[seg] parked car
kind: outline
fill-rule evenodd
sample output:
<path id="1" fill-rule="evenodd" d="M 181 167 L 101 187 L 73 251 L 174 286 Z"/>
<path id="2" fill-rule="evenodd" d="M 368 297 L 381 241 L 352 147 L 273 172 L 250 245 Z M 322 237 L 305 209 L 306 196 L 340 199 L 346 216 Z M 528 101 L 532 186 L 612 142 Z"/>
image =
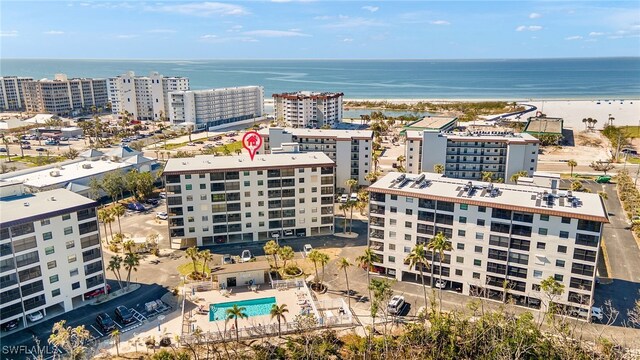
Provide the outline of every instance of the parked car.
<path id="1" fill-rule="evenodd" d="M 339 199 L 340 203 L 346 203 L 348 201 L 349 197 L 347 194 L 342 194 Z"/>
<path id="2" fill-rule="evenodd" d="M 46 151 L 46 149 L 41 147 L 37 148 L 34 150 L 38 152 L 42 152 Z"/>
<path id="3" fill-rule="evenodd" d="M 234 263 L 233 259 L 230 254 L 224 254 L 222 257 L 222 263 L 223 265 L 228 264 L 232 264 Z"/>
<path id="4" fill-rule="evenodd" d="M 128 208 L 129 210 L 138 211 L 144 211 L 146 210 L 142 204 L 138 202 L 132 202 L 128 204 Z"/>
<path id="5" fill-rule="evenodd" d="M 218 146 L 224 146 L 224 143 L 223 143 L 219 141 L 215 142 L 215 145 Z"/>
<path id="6" fill-rule="evenodd" d="M 0 152 L 4 152 L 3 153 L 7 152 L 7 149 L 5 147 L 1 147 L 0 150 Z"/>
<path id="7" fill-rule="evenodd" d="M 442 289 L 446 288 L 447 284 L 447 282 L 446 281 L 436 280 L 435 285 L 436 288 Z"/>
<path id="8" fill-rule="evenodd" d="M 102 287 L 100 288 L 84 294 L 85 299 L 89 299 L 100 295 L 104 293 L 105 291 L 105 287 Z M 111 289 L 111 286 L 108 284 L 106 284 L 106 289 L 107 293 L 109 293 Z"/>
<path id="9" fill-rule="evenodd" d="M 591 310 L 591 321 L 597 320 L 602 322 L 603 318 L 603 313 L 601 308 L 597 307 L 592 307 Z M 588 317 L 588 313 L 589 313 L 588 309 L 581 308 L 578 310 L 573 310 L 571 313 L 572 315 L 580 318 L 587 319 Z"/>
<path id="10" fill-rule="evenodd" d="M 188 146 L 195 146 L 195 143 L 191 142 L 187 143 Z"/>
<path id="11" fill-rule="evenodd" d="M 166 192 L 161 192 L 159 195 L 160 198 L 162 199 L 166 199 Z"/>
<path id="12" fill-rule="evenodd" d="M 104 333 L 107 333 L 115 329 L 116 327 L 115 323 L 110 316 L 106 313 L 100 313 L 96 318 L 96 322 L 100 328 Z"/>
<path id="13" fill-rule="evenodd" d="M 313 250 L 311 244 L 305 244 L 303 248 L 303 251 L 305 255 L 305 257 L 308 257 L 310 252 Z"/>
<path id="14" fill-rule="evenodd" d="M 49 146 L 56 145 L 58 144 L 58 141 L 54 140 L 47 140 L 45 143 L 45 145 L 51 145 Z"/>
<path id="15" fill-rule="evenodd" d="M 44 316 L 42 312 L 38 310 L 38 311 L 31 313 L 26 316 L 29 321 L 33 322 L 41 320 L 45 317 Z"/>
<path id="16" fill-rule="evenodd" d="M 159 201 L 157 199 L 151 198 L 144 201 L 148 204 L 153 205 L 155 205 L 153 206 L 158 205 Z"/>
<path id="17" fill-rule="evenodd" d="M 24 149 L 28 149 L 26 150 L 31 149 L 31 146 L 29 145 L 22 145 L 21 148 Z"/>
<path id="18" fill-rule="evenodd" d="M 204 144 L 204 141 L 198 140 L 199 141 L 194 141 L 195 144 Z"/>
<path id="19" fill-rule="evenodd" d="M 358 197 L 357 193 L 351 193 L 349 200 L 352 201 L 357 201 L 358 199 Z"/>
<path id="20" fill-rule="evenodd" d="M 284 230 L 283 232 L 284 236 L 293 236 L 294 233 L 293 230 Z"/>
<path id="21" fill-rule="evenodd" d="M 115 317 L 119 319 L 121 323 L 128 324 L 133 322 L 137 320 L 133 317 L 133 313 L 126 307 L 121 305 L 115 308 Z"/>
<path id="22" fill-rule="evenodd" d="M 1 326 L 3 331 L 10 331 L 17 328 L 19 324 L 18 318 L 13 320 L 7 321 L 7 322 L 2 324 Z"/>
<path id="23" fill-rule="evenodd" d="M 21 143 L 22 144 L 26 145 L 30 145 L 31 144 L 30 142 L 26 140 L 22 140 Z"/>
<path id="24" fill-rule="evenodd" d="M 157 211 L 156 216 L 157 219 L 166 220 L 168 219 L 168 214 L 165 212 L 158 212 Z"/>
<path id="25" fill-rule="evenodd" d="M 240 257 L 240 262 L 242 263 L 251 261 L 254 258 L 249 250 L 243 250 Z"/>
<path id="26" fill-rule="evenodd" d="M 391 299 L 388 304 L 387 309 L 390 314 L 396 315 L 400 313 L 404 307 L 405 303 L 405 300 L 403 296 L 399 295 L 394 295 Z"/>

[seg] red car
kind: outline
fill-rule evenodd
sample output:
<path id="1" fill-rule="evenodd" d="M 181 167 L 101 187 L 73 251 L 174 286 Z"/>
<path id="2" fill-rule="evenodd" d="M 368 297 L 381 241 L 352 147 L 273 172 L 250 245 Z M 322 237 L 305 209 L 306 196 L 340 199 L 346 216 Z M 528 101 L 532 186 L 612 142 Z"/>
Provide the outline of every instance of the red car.
<path id="1" fill-rule="evenodd" d="M 104 287 L 101 287 L 101 288 L 94 290 L 85 294 L 85 299 L 89 299 L 95 297 L 104 293 Z M 111 286 L 108 284 L 106 285 L 107 293 L 109 293 L 111 289 Z"/>

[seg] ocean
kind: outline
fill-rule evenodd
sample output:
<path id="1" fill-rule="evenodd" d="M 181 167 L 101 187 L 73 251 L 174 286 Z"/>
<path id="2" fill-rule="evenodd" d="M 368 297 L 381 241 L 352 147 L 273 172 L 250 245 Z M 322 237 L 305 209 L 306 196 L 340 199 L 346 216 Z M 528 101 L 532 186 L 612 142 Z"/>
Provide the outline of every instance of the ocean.
<path id="1" fill-rule="evenodd" d="M 124 60 L 82 60 L 0 59 L 0 75 L 30 76 L 36 78 L 52 78 L 55 73 L 65 73 L 70 77 L 112 77 L 127 71 L 134 71 L 141 76 L 156 71 L 166 76 L 189 76 L 191 89 L 201 89 L 253 85 L 264 86 L 266 99 L 275 93 L 305 90 L 324 92 L 343 92 L 346 98 L 397 99 L 502 99 L 507 100 L 536 99 L 575 99 L 640 98 L 640 58 L 590 58 L 584 59 L 465 60 L 183 60 L 170 61 Z"/>

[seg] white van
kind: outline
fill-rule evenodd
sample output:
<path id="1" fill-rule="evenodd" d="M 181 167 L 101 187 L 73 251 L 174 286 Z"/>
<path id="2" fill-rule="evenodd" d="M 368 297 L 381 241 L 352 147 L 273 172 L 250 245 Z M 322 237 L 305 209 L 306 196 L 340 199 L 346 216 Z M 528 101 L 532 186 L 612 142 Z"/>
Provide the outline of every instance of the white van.
<path id="1" fill-rule="evenodd" d="M 350 198 L 351 201 L 358 201 L 358 197 L 357 193 L 351 193 Z"/>

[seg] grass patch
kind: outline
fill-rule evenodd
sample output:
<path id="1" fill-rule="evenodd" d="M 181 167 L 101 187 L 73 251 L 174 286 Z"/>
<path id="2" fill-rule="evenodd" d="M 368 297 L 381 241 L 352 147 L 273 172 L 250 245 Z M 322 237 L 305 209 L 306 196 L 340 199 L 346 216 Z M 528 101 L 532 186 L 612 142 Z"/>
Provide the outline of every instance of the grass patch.
<path id="1" fill-rule="evenodd" d="M 190 262 L 178 266 L 177 268 L 178 272 L 182 275 L 188 275 L 194 272 L 193 262 L 192 261 L 188 261 Z M 202 262 L 197 261 L 196 264 L 198 271 L 198 272 L 202 271 Z M 211 271 L 207 265 L 205 265 L 205 273 L 209 275 Z"/>
<path id="2" fill-rule="evenodd" d="M 586 175 L 574 173 L 572 178 L 570 173 L 562 173 L 561 175 L 560 173 L 561 179 L 570 179 L 589 180 L 594 180 L 594 181 L 600 176 L 594 175 Z"/>
<path id="3" fill-rule="evenodd" d="M 640 158 L 636 157 L 628 157 L 627 160 L 628 163 L 633 164 L 640 164 Z"/>
<path id="4" fill-rule="evenodd" d="M 237 141 L 232 143 L 226 144 L 226 147 L 230 150 L 232 154 L 235 154 L 235 151 L 238 150 L 242 150 L 243 148 L 242 142 L 241 141 Z M 215 147 L 214 150 L 221 152 L 223 151 L 225 146 L 218 146 L 220 147 Z"/>
<path id="5" fill-rule="evenodd" d="M 65 160 L 70 160 L 62 156 L 55 156 L 51 155 L 47 157 L 46 155 L 39 156 L 25 155 L 24 157 L 20 156 L 11 156 L 11 162 L 20 162 L 28 164 L 30 166 L 38 166 L 60 162 L 67 161 Z M 0 159 L 6 159 L 9 157 L 3 154 Z"/>
<path id="6" fill-rule="evenodd" d="M 620 128 L 624 135 L 629 138 L 636 138 L 640 137 L 640 126 L 622 126 Z"/>

